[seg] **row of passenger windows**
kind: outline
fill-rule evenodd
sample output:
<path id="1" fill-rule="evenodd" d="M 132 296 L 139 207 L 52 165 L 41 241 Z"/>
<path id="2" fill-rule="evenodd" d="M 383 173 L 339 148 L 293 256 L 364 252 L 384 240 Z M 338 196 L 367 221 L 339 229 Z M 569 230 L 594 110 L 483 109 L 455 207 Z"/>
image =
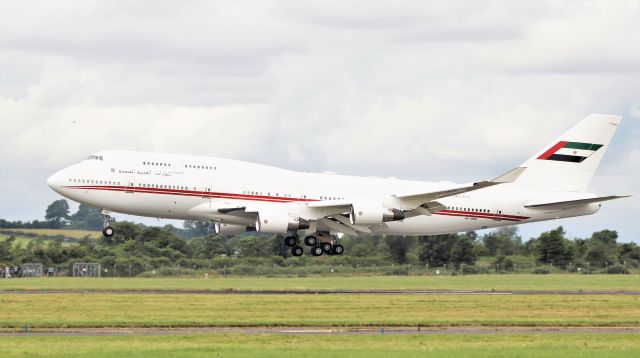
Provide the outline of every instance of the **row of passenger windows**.
<path id="1" fill-rule="evenodd" d="M 253 191 L 245 191 L 247 190 L 243 191 L 243 194 L 250 195 L 263 195 L 263 192 Z M 275 193 L 275 195 L 273 196 L 279 197 L 284 197 L 291 198 L 292 196 L 292 194 L 283 194 L 280 196 L 279 193 Z M 266 196 L 271 196 L 271 192 L 267 192 Z"/>
<path id="2" fill-rule="evenodd" d="M 90 160 L 101 160 L 101 161 L 103 160 L 103 156 L 99 155 L 101 156 L 95 155 L 91 155 L 85 159 Z"/>
<path id="3" fill-rule="evenodd" d="M 463 211 L 472 212 L 489 213 L 492 212 L 488 209 L 469 208 L 463 207 L 453 207 L 447 206 L 447 209 L 452 210 Z M 498 211 L 498 213 L 501 213 L 501 211 Z"/>
<path id="4" fill-rule="evenodd" d="M 86 179 L 79 179 L 71 178 L 70 177 L 69 182 L 75 183 L 90 184 L 114 185 L 120 185 L 120 182 L 104 180 Z"/>
<path id="5" fill-rule="evenodd" d="M 170 189 L 181 190 L 189 190 L 189 187 L 185 186 L 170 185 L 156 184 L 139 183 L 138 185 L 139 187 L 148 188 Z M 194 192 L 196 189 L 197 191 L 196 187 L 193 187 Z M 208 187 L 207 190 L 209 190 Z"/>
<path id="6" fill-rule="evenodd" d="M 185 165 L 184 167 L 186 168 L 199 169 L 216 170 L 216 167 L 214 166 L 196 165 Z"/>
<path id="7" fill-rule="evenodd" d="M 218 169 L 214 166 L 206 165 L 200 165 L 186 164 L 185 163 L 184 168 L 199 169 L 214 170 Z M 171 167 L 172 165 L 171 163 L 153 162 L 145 162 L 147 161 L 143 162 L 143 165 L 160 166 L 167 167 Z"/>
<path id="8" fill-rule="evenodd" d="M 263 192 L 255 191 L 249 191 L 245 190 L 244 192 L 243 190 L 243 194 L 250 195 L 263 195 Z M 320 196 L 321 201 L 322 200 L 338 200 L 343 199 L 345 198 L 336 197 Z M 293 194 L 282 194 L 282 196 L 278 195 L 280 194 L 276 192 L 274 196 L 278 197 L 282 197 L 291 198 Z M 271 192 L 267 192 L 266 194 L 267 196 L 271 196 Z M 303 195 L 302 194 L 302 198 L 307 198 L 307 194 Z"/>
<path id="9" fill-rule="evenodd" d="M 107 185 L 120 185 L 119 181 L 100 180 L 92 179 L 77 179 L 71 178 L 67 180 L 72 183 L 90 184 Z M 185 186 L 171 185 L 158 184 L 138 183 L 137 187 L 150 188 L 172 189 L 181 190 L 189 190 L 189 187 Z M 135 186 L 135 183 L 129 183 L 130 186 Z M 194 192 L 198 188 L 193 187 Z M 210 191 L 210 188 L 206 188 L 207 191 Z"/>

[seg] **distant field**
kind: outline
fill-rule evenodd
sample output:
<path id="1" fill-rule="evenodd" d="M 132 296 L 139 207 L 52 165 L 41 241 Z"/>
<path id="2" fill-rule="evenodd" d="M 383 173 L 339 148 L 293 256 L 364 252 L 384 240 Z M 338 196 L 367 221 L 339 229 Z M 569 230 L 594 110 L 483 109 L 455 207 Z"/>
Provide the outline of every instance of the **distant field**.
<path id="1" fill-rule="evenodd" d="M 237 294 L 233 295 L 181 294 L 106 294 L 66 293 L 62 294 L 0 294 L 0 325 L 6 328 L 21 328 L 25 323 L 35 328 L 50 327 L 145 327 L 268 326 L 411 326 L 419 324 L 426 326 L 450 326 L 471 325 L 496 326 L 640 326 L 640 296 L 632 295 L 392 295 L 369 294 L 349 295 L 340 294 L 324 295 L 283 295 Z"/>
<path id="2" fill-rule="evenodd" d="M 640 291 L 640 275 L 589 275 L 567 274 L 537 275 L 519 274 L 515 275 L 477 275 L 455 276 L 353 276 L 289 277 L 251 277 L 173 278 L 101 278 L 83 279 L 66 277 L 48 278 L 0 279 L 0 290 L 117 290 L 121 289 L 132 290 L 291 290 L 363 290 L 367 289 L 388 290 L 481 290 L 485 291 L 516 290 L 528 290 L 608 291 Z"/>
<path id="3" fill-rule="evenodd" d="M 338 336 L 316 335 L 280 335 L 266 334 L 252 335 L 230 334 L 207 334 L 164 336 L 73 337 L 1 337 L 0 342 L 0 354 L 3 358 L 26 357 L 97 357 L 204 357 L 285 357 L 398 357 L 419 356 L 440 357 L 527 357 L 531 356 L 568 357 L 596 356 L 601 357 L 640 357 L 640 339 L 634 334 L 585 334 L 528 334 L 442 335 L 342 335 Z"/>
<path id="4" fill-rule="evenodd" d="M 4 234 L 8 232 L 16 232 L 28 234 L 33 234 L 47 236 L 57 236 L 59 235 L 72 238 L 78 239 L 83 238 L 86 236 L 96 239 L 102 235 L 101 232 L 95 231 L 79 230 L 45 229 L 0 229 L 0 234 Z"/>

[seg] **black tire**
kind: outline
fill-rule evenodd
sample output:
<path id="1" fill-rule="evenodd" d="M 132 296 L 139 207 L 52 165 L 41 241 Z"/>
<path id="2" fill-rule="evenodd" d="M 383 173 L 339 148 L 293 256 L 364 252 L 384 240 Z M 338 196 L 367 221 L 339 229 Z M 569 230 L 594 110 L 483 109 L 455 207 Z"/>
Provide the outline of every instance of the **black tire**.
<path id="1" fill-rule="evenodd" d="M 110 226 L 108 226 L 104 228 L 102 232 L 105 237 L 111 237 L 115 234 L 115 230 Z"/>
<path id="2" fill-rule="evenodd" d="M 305 237 L 304 242 L 307 246 L 312 246 L 316 245 L 317 241 L 317 239 L 315 236 L 311 235 L 310 235 Z"/>
<path id="3" fill-rule="evenodd" d="M 289 236 L 285 238 L 285 245 L 290 246 L 288 247 L 293 247 L 297 246 L 297 240 L 296 238 L 292 236 Z"/>
<path id="4" fill-rule="evenodd" d="M 313 256 L 321 256 L 323 253 L 323 251 L 321 247 L 319 246 L 314 246 L 313 248 L 312 246 L 311 252 Z"/>
<path id="5" fill-rule="evenodd" d="M 296 246 L 291 249 L 291 251 L 293 256 L 298 257 L 303 255 L 303 251 L 302 247 L 298 246 Z"/>
<path id="6" fill-rule="evenodd" d="M 342 245 L 338 244 L 333 246 L 333 253 L 336 255 L 340 255 L 344 253 L 344 247 Z"/>
<path id="7" fill-rule="evenodd" d="M 325 242 L 320 245 L 324 253 L 331 254 L 332 252 L 333 247 L 331 243 Z"/>

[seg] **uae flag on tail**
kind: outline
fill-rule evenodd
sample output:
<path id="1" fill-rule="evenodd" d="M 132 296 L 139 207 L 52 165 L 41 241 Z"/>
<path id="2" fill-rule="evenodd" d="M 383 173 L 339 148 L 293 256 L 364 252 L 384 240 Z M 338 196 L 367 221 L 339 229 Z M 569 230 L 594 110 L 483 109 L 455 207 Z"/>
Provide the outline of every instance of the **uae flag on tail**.
<path id="1" fill-rule="evenodd" d="M 597 144 L 577 142 L 561 141 L 555 145 L 538 157 L 537 159 L 580 163 L 601 148 L 604 145 Z"/>

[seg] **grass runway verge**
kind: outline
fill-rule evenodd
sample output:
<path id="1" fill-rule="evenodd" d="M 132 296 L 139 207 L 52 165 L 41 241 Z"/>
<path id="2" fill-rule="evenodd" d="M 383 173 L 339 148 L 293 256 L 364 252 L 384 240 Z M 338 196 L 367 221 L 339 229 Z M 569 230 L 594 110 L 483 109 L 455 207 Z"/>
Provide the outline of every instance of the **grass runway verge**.
<path id="1" fill-rule="evenodd" d="M 640 275 L 590 275 L 568 274 L 536 275 L 517 274 L 505 275 L 430 276 L 336 276 L 328 274 L 320 277 L 218 277 L 207 279 L 201 277 L 193 278 L 71 278 L 67 277 L 53 278 L 31 278 L 0 280 L 0 290 L 175 290 L 202 290 L 217 291 L 240 290 L 289 290 L 312 291 L 346 290 L 458 290 L 499 291 L 503 290 L 568 291 L 584 292 L 603 291 L 640 291 Z"/>
<path id="2" fill-rule="evenodd" d="M 29 357 L 97 357 L 200 357 L 204 356 L 263 357 L 301 356 L 308 357 L 400 357 L 416 356 L 445 357 L 489 357 L 504 356 L 515 357 L 542 356 L 583 357 L 588 356 L 609 357 L 640 356 L 640 340 L 636 334 L 586 334 L 546 334 L 450 335 L 382 335 L 350 336 L 302 335 L 279 335 L 269 334 L 253 335 L 231 334 L 205 334 L 162 336 L 75 337 L 3 337 L 0 341 L 0 355 L 4 358 Z"/>
<path id="3" fill-rule="evenodd" d="M 63 293 L 59 294 L 32 294 L 26 295 L 0 294 L 0 326 L 6 329 L 18 329 L 26 323 L 35 328 L 58 327 L 192 327 L 257 326 L 412 326 L 419 324 L 425 326 L 632 326 L 640 326 L 640 296 L 634 295 L 394 295 L 365 294 L 359 295 L 266 295 L 140 294 Z"/>

